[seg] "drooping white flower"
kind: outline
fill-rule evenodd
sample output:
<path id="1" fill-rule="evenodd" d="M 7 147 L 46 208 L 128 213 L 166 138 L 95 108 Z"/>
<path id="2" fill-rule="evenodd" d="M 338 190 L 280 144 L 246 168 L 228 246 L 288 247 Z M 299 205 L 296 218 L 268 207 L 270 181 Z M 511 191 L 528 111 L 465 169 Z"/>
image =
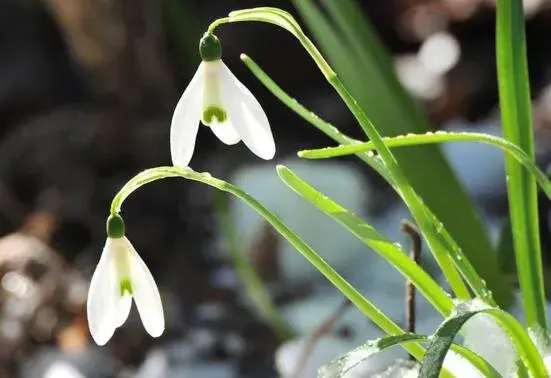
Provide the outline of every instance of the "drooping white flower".
<path id="1" fill-rule="evenodd" d="M 112 336 L 117 328 L 124 324 L 129 314 L 133 298 L 145 329 L 152 337 L 158 337 L 163 333 L 165 325 L 161 298 L 156 284 L 149 270 L 130 242 L 124 235 L 124 224 L 122 218 L 118 215 L 111 215 L 107 222 L 107 231 L 108 237 L 99 262 L 92 277 L 87 300 L 87 313 L 90 332 L 95 342 L 99 345 L 105 345 Z"/>
<path id="2" fill-rule="evenodd" d="M 211 129 L 214 134 L 224 143 L 231 146 L 242 140 L 251 151 L 262 159 L 268 160 L 273 158 L 275 154 L 275 144 L 267 117 L 261 106 L 252 94 L 231 72 L 221 59 L 221 46 L 216 36 L 207 33 L 201 40 L 199 49 L 203 60 L 193 78 L 184 92 L 175 109 L 172 120 L 170 139 L 172 161 L 175 166 L 183 167 L 188 165 L 193 154 L 200 121 Z"/>

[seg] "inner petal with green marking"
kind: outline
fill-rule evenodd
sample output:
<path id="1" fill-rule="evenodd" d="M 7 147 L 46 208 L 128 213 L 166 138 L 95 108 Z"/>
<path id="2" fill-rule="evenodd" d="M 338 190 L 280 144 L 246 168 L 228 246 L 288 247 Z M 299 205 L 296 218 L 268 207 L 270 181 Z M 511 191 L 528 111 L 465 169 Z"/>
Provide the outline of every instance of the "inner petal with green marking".
<path id="1" fill-rule="evenodd" d="M 126 294 L 130 296 L 134 295 L 133 294 L 132 287 L 130 279 L 122 279 L 120 282 L 120 293 L 121 297 L 125 295 Z"/>
<path id="2" fill-rule="evenodd" d="M 204 68 L 204 72 L 202 94 L 202 115 L 201 120 L 204 125 L 209 126 L 216 124 L 222 124 L 228 120 L 228 113 L 224 105 L 221 90 L 222 81 L 220 76 L 221 60 L 209 62 L 203 62 Z"/>
<path id="3" fill-rule="evenodd" d="M 202 121 L 205 125 L 218 124 L 223 123 L 228 119 L 226 111 L 222 108 L 218 106 L 211 105 L 206 107 L 203 111 L 202 116 Z"/>

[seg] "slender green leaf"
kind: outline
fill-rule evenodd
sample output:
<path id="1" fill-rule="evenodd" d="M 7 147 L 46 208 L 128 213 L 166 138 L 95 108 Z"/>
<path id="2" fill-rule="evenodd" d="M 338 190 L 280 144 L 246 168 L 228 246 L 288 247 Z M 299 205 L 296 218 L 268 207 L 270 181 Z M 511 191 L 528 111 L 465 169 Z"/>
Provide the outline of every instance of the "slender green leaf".
<path id="1" fill-rule="evenodd" d="M 497 5 L 497 60 L 500 106 L 504 137 L 518 146 L 534 161 L 534 147 L 528 71 L 527 67 L 524 22 L 524 13 L 522 0 L 498 0 Z M 525 314 L 529 327 L 538 327 L 542 330 L 547 330 L 543 276 L 539 230 L 536 185 L 535 178 L 522 168 L 518 162 L 510 156 L 506 156 L 506 168 L 509 205 L 517 267 Z"/>
<path id="2" fill-rule="evenodd" d="M 402 88 L 396 85 L 396 77 L 387 78 L 393 72 L 381 64 L 388 61 L 380 58 L 382 49 L 375 46 L 376 56 L 370 56 L 372 47 L 369 43 L 376 41 L 375 36 L 351 39 L 339 34 L 330 22 L 310 0 L 293 0 L 294 5 L 308 25 L 314 36 L 344 82 L 365 113 L 370 116 L 383 135 L 393 135 L 411 132 L 424 132 L 429 129 L 428 122 L 403 92 Z M 441 222 L 446 226 L 462 248 L 475 268 L 486 281 L 496 300 L 503 305 L 509 304 L 512 299 L 511 292 L 499 271 L 496 256 L 491 252 L 491 247 L 480 220 L 472 204 L 455 176 L 437 148 L 433 146 L 426 146 L 419 149 L 397 152 L 396 158 L 412 186 Z M 357 22 L 358 16 L 334 19 L 342 31 L 346 27 L 342 20 Z M 362 57 L 357 59 L 358 41 L 364 41 Z M 325 1 L 326 6 L 338 7 L 341 1 Z M 453 207 L 450 203 L 449 198 L 454 198 Z M 354 28 L 365 32 L 366 28 Z M 350 6 L 350 1 L 341 3 Z"/>
<path id="3" fill-rule="evenodd" d="M 368 358 L 389 348 L 406 343 L 412 342 L 423 343 L 429 343 L 430 339 L 426 336 L 414 334 L 405 334 L 401 335 L 395 335 L 383 337 L 369 342 L 356 348 L 321 368 L 318 373 L 318 378 L 339 378 L 344 376 L 353 368 Z M 472 364 L 487 378 L 500 378 L 501 376 L 489 363 L 472 351 L 458 344 L 452 344 L 451 349 L 463 357 Z"/>
<path id="4" fill-rule="evenodd" d="M 115 196 L 111 204 L 111 213 L 119 213 L 123 203 L 128 196 L 144 185 L 157 180 L 173 177 L 181 177 L 189 180 L 201 182 L 217 189 L 231 194 L 245 202 L 262 217 L 298 251 L 347 298 L 364 314 L 387 334 L 402 334 L 406 332 L 396 324 L 372 303 L 368 300 L 352 286 L 341 276 L 318 254 L 312 248 L 290 229 L 273 213 L 259 202 L 242 190 L 222 180 L 213 177 L 208 173 L 196 172 L 190 168 L 166 167 L 156 167 L 141 172 L 127 182 Z M 425 350 L 417 344 L 409 344 L 404 347 L 409 353 L 421 360 Z"/>
<path id="5" fill-rule="evenodd" d="M 286 185 L 317 208 L 337 221 L 354 235 L 393 265 L 404 277 L 412 282 L 417 288 L 437 310 L 445 316 L 449 314 L 453 305 L 451 300 L 438 284 L 428 274 L 409 258 L 407 254 L 398 246 L 386 238 L 370 225 L 310 185 L 285 166 L 279 165 L 277 169 L 278 175 Z"/>
<path id="6" fill-rule="evenodd" d="M 432 278 L 422 269 L 410 259 L 400 247 L 388 240 L 370 225 L 317 190 L 300 178 L 292 171 L 286 167 L 279 165 L 277 169 L 278 174 L 285 184 L 316 207 L 334 219 L 385 259 L 403 274 L 405 278 L 412 281 L 419 290 L 436 309 L 445 315 L 449 314 L 452 304 L 448 296 Z"/>
<path id="7" fill-rule="evenodd" d="M 438 378 L 445 356 L 461 328 L 469 319 L 478 314 L 486 314 L 494 318 L 499 325 L 506 331 L 522 360 L 533 377 L 547 377 L 548 373 L 540 355 L 536 347 L 521 325 L 515 318 L 506 312 L 500 309 L 487 307 L 474 302 L 468 303 L 460 304 L 452 315 L 443 322 L 432 337 L 424 358 L 419 376 L 421 378 Z"/>
<path id="8" fill-rule="evenodd" d="M 387 137 L 383 139 L 386 145 L 391 148 L 413 146 L 428 144 L 451 142 L 466 142 L 470 141 L 488 144 L 499 148 L 510 155 L 526 168 L 529 173 L 533 175 L 537 182 L 545 193 L 551 200 L 551 182 L 546 175 L 524 151 L 512 143 L 502 138 L 482 133 L 460 132 L 450 132 L 438 131 L 434 133 L 416 134 L 409 134 L 393 137 Z M 298 153 L 299 157 L 311 159 L 322 159 L 355 154 L 366 151 L 370 151 L 374 149 L 373 142 L 357 143 L 351 144 L 312 150 L 305 150 Z"/>

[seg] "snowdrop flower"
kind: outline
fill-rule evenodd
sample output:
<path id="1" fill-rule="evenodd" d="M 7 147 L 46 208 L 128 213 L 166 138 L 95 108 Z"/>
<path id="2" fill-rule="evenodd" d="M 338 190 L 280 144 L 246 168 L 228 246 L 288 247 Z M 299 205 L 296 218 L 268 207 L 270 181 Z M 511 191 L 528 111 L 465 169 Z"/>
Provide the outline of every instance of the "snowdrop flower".
<path id="1" fill-rule="evenodd" d="M 105 345 L 112 336 L 117 328 L 125 322 L 129 314 L 133 298 L 136 303 L 137 309 L 145 329 L 152 337 L 158 337 L 163 333 L 165 325 L 161 300 L 157 286 L 149 270 L 130 242 L 125 236 L 124 223 L 122 217 L 116 214 L 111 214 L 107 221 L 107 233 L 108 237 L 99 262 L 91 279 L 87 302 L 87 313 L 90 332 L 95 342 L 99 345 Z"/>
<path id="2" fill-rule="evenodd" d="M 185 90 L 175 109 L 172 120 L 170 137 L 171 153 L 173 164 L 181 167 L 188 166 L 194 151 L 196 138 L 200 121 L 211 129 L 214 134 L 224 143 L 231 146 L 242 140 L 251 151 L 262 159 L 268 160 L 273 158 L 275 154 L 275 144 L 267 117 L 257 100 L 251 93 L 231 72 L 221 59 L 221 45 L 217 37 L 213 34 L 205 33 L 199 44 L 199 49 L 202 61 L 188 86 Z"/>

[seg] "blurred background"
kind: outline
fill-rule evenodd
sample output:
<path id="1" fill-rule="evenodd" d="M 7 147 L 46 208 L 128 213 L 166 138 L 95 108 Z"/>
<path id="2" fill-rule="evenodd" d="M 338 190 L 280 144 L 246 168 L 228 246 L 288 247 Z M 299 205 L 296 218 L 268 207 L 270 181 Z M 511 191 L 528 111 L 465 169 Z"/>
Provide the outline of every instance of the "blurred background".
<path id="1" fill-rule="evenodd" d="M 263 6 L 277 6 L 299 17 L 290 0 L 0 0 L 0 378 L 198 377 L 277 377 L 275 353 L 285 339 L 264 321 L 249 298 L 231 262 L 229 249 L 239 248 L 253 264 L 298 339 L 307 336 L 341 305 L 342 299 L 303 258 L 260 221 L 245 205 L 227 199 L 201 184 L 173 179 L 148 185 L 128 199 L 123 208 L 128 236 L 153 272 L 162 293 L 168 327 L 160 339 L 149 338 L 135 311 L 104 348 L 95 347 L 88 333 L 85 306 L 88 284 L 105 242 L 105 221 L 112 197 L 124 183 L 143 168 L 170 164 L 168 136 L 172 111 L 200 61 L 197 50 L 198 39 L 212 21 L 235 9 Z M 392 57 L 398 78 L 428 116 L 433 129 L 481 131 L 500 136 L 494 42 L 495 4 L 492 0 L 362 0 L 358 2 Z M 267 24 L 226 24 L 219 29 L 225 63 L 258 98 L 270 120 L 278 148 L 276 162 L 286 163 L 315 185 L 367 219 L 392 240 L 408 243 L 398 225 L 409 215 L 392 192 L 373 172 L 352 158 L 313 162 L 296 161 L 296 150 L 335 144 L 277 101 L 240 62 L 239 53 L 246 53 L 291 95 L 351 136 L 363 137 L 351 116 L 291 34 Z M 192 167 L 238 184 L 275 211 L 347 277 L 399 323 L 404 324 L 403 281 L 384 261 L 365 253 L 365 247 L 297 197 L 278 181 L 273 162 L 261 162 L 241 144 L 229 148 L 218 141 L 207 128 L 201 128 Z M 451 144 L 441 148 L 477 206 L 494 244 L 504 243 L 507 209 L 502 153 L 490 147 L 468 144 Z M 551 0 L 526 0 L 528 49 L 538 163 L 545 169 L 551 155 L 551 44 Z M 333 357 L 380 333 L 354 309 L 348 309 L 332 329 L 326 350 Z M 427 333 L 437 326 L 439 318 L 421 301 L 419 327 Z M 549 250 L 548 203 L 542 196 L 540 203 L 544 252 Z M 421 264 L 439 277 L 428 256 Z M 511 260 L 504 259 L 503 269 L 511 273 Z M 371 77 L 365 76 L 363 85 L 369 89 Z"/>

